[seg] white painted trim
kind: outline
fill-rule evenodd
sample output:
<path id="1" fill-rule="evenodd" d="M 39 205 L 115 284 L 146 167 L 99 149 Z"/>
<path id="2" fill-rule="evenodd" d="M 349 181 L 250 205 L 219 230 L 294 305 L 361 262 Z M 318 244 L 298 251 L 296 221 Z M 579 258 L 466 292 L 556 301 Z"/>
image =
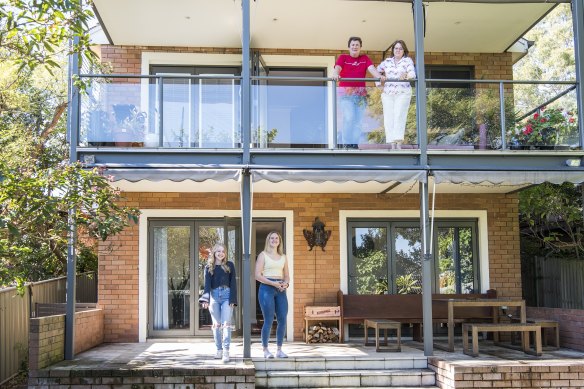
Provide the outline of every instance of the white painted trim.
<path id="1" fill-rule="evenodd" d="M 340 285 L 343 293 L 348 293 L 348 273 L 347 232 L 347 218 L 419 218 L 420 214 L 419 210 L 343 210 L 339 212 L 340 248 Z M 434 212 L 436 218 L 446 219 L 453 218 L 470 218 L 477 219 L 479 246 L 479 267 L 480 271 L 479 275 L 481 288 L 483 293 L 490 289 L 489 270 L 489 263 L 487 210 L 438 210 Z"/>
<path id="2" fill-rule="evenodd" d="M 174 209 L 142 209 L 139 224 L 139 249 L 138 253 L 139 269 L 139 283 L 138 287 L 139 291 L 138 299 L 139 335 L 139 342 L 146 342 L 147 338 L 148 300 L 148 287 L 147 270 L 148 260 L 147 256 L 148 252 L 148 218 L 206 218 L 241 217 L 241 211 L 237 210 L 196 210 Z M 262 210 L 260 211 L 252 211 L 252 217 L 264 217 L 285 218 L 286 228 L 287 255 L 291 279 L 288 291 L 289 309 L 287 320 L 287 339 L 292 340 L 294 328 L 294 260 L 293 211 L 287 210 Z"/>
<path id="3" fill-rule="evenodd" d="M 241 60 L 242 58 L 240 54 L 222 54 L 200 53 L 184 53 L 162 52 L 149 52 L 142 52 L 141 71 L 142 74 L 149 74 L 150 69 L 150 65 L 177 65 L 222 66 L 241 66 Z"/>

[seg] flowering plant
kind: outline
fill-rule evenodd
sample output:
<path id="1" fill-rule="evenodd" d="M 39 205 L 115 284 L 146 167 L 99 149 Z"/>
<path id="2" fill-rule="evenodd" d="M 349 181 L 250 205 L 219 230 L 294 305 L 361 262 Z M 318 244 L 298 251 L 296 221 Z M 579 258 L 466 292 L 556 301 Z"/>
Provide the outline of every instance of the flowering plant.
<path id="1" fill-rule="evenodd" d="M 556 145 L 562 138 L 576 130 L 577 123 L 573 113 L 564 110 L 560 108 L 544 108 L 539 112 L 534 114 L 521 124 L 518 125 L 512 132 L 511 144 L 520 145 Z"/>

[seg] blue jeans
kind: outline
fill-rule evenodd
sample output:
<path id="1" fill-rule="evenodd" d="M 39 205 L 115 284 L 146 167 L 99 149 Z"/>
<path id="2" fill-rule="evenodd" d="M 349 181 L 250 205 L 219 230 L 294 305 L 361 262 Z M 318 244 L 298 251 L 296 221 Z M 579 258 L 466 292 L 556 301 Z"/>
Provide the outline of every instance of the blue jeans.
<path id="1" fill-rule="evenodd" d="M 261 332 L 262 346 L 267 349 L 272 325 L 275 315 L 277 320 L 276 339 L 277 346 L 281 347 L 283 343 L 283 339 L 286 331 L 286 324 L 288 309 L 288 303 L 286 291 L 281 292 L 275 287 L 267 285 L 262 283 L 259 288 L 258 294 L 258 298 L 264 319 L 264 321 Z"/>
<path id="2" fill-rule="evenodd" d="M 213 326 L 212 325 L 213 334 L 217 350 L 229 350 L 231 337 L 231 321 L 233 310 L 229 303 L 230 293 L 230 288 L 226 287 L 219 287 L 211 290 L 210 297 L 209 310 L 212 318 Z"/>
<path id="3" fill-rule="evenodd" d="M 342 113 L 342 126 L 340 129 L 338 136 L 338 144 L 359 144 L 361 134 L 363 125 L 362 124 L 363 119 L 366 108 L 366 96 L 354 95 L 338 95 L 338 108 Z"/>

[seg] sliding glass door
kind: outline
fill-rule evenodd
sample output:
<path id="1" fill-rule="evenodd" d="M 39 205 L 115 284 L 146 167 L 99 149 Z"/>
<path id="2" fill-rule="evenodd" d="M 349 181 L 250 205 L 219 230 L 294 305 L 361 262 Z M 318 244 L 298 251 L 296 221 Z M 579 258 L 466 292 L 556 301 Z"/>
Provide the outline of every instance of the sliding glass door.
<path id="1" fill-rule="evenodd" d="M 212 248 L 217 242 L 226 245 L 228 259 L 235 264 L 239 284 L 241 248 L 240 219 L 221 218 L 205 220 L 150 220 L 149 225 L 149 272 L 149 305 L 148 336 L 179 336 L 210 335 L 211 319 L 208 310 L 199 309 L 198 300 L 204 289 L 204 268 Z M 241 318 L 240 310 L 234 312 L 234 323 L 237 332 L 240 328 Z M 237 293 L 241 296 L 239 289 Z"/>

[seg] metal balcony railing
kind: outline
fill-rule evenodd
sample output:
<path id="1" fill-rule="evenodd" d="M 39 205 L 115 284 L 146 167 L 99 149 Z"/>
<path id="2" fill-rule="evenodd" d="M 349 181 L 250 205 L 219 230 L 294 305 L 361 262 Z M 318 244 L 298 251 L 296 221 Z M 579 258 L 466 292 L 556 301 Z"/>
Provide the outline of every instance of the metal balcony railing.
<path id="1" fill-rule="evenodd" d="M 78 147 L 135 147 L 169 149 L 242 149 L 241 100 L 241 77 L 236 75 L 80 75 L 81 80 L 89 81 L 89 87 L 80 97 Z M 416 125 L 416 80 L 387 82 L 411 83 L 411 96 L 406 116 L 402 149 L 419 149 L 420 131 L 425 131 L 429 149 L 482 150 L 579 148 L 578 117 L 574 82 L 538 81 L 427 79 L 426 97 L 427 129 L 419 129 Z M 336 81 L 325 77 L 285 77 L 253 76 L 251 80 L 251 133 L 249 137 L 251 149 L 328 149 L 351 148 L 363 150 L 388 149 L 385 121 L 392 120 L 391 115 L 385 115 L 383 91 L 374 84 L 375 79 L 343 79 L 343 81 L 367 81 L 365 88 L 341 88 Z M 535 87 L 551 97 L 541 101 L 532 92 Z M 532 123 L 539 118 L 537 126 Z"/>

